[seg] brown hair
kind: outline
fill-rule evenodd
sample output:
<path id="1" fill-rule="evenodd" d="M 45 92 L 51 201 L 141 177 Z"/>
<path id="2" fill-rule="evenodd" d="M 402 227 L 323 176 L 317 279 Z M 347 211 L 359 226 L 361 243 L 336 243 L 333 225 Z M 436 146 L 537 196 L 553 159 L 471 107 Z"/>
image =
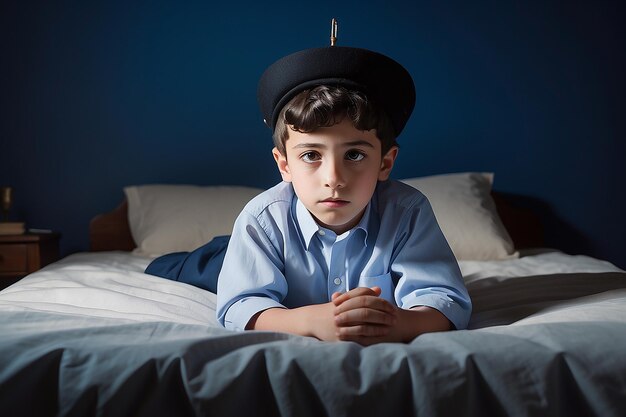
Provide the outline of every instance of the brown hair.
<path id="1" fill-rule="evenodd" d="M 340 86 L 334 86 L 320 85 L 309 90 L 305 90 L 298 94 L 285 105 L 279 114 L 273 136 L 275 145 L 282 154 L 286 156 L 285 143 L 288 138 L 290 128 L 296 131 L 304 133 L 310 133 L 321 127 L 329 127 L 341 122 L 347 116 L 355 128 L 362 131 L 376 129 L 376 135 L 381 141 L 382 156 L 392 147 L 397 146 L 395 133 L 388 115 L 363 93 Z"/>

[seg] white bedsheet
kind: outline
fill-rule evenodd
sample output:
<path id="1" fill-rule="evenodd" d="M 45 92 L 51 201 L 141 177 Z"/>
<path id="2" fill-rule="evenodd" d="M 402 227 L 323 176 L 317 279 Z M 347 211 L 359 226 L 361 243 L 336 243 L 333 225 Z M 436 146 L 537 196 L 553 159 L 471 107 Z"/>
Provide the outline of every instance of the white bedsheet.
<path id="1" fill-rule="evenodd" d="M 535 252 L 517 259 L 487 262 L 461 261 L 460 266 L 475 307 L 468 328 L 475 329 L 503 325 L 520 325 L 546 323 L 626 321 L 626 273 L 609 262 L 582 255 L 569 255 L 561 252 L 544 250 Z"/>
<path id="2" fill-rule="evenodd" d="M 609 262 L 582 255 L 569 255 L 562 252 L 547 249 L 543 251 L 530 252 L 526 255 L 519 258 L 496 261 L 460 261 L 459 264 L 466 283 L 474 282 L 486 278 L 499 277 L 503 280 L 519 277 L 554 274 L 581 273 L 625 272 Z"/>
<path id="3" fill-rule="evenodd" d="M 215 318 L 215 294 L 189 285 L 142 273 L 152 259 L 127 252 L 97 252 L 73 254 L 34 273 L 0 292 L 0 311 L 41 311 L 71 314 L 75 316 L 110 318 L 131 321 L 162 321 L 220 327 Z M 470 328 L 479 328 L 501 324 L 604 319 L 608 317 L 621 321 L 626 320 L 625 290 L 595 291 L 596 284 L 616 281 L 615 273 L 625 272 L 609 263 L 586 256 L 572 256 L 557 251 L 501 261 L 461 261 L 460 266 L 469 289 L 475 296 L 475 311 Z"/>
<path id="4" fill-rule="evenodd" d="M 185 284 L 142 273 L 152 259 L 127 252 L 95 252 L 73 254 L 26 277 L 0 292 L 0 310 L 9 311 L 27 310 L 53 312 L 104 318 L 116 318 L 131 321 L 165 321 L 189 324 L 202 324 L 212 326 L 219 326 L 215 316 L 215 294 Z"/>

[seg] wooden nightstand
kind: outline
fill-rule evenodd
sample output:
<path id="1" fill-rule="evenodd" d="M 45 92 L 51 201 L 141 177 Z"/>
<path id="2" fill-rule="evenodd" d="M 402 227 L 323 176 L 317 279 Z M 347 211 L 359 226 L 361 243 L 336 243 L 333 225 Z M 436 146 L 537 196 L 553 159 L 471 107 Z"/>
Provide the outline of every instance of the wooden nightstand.
<path id="1" fill-rule="evenodd" d="M 59 259 L 59 245 L 60 233 L 42 233 L 40 234 L 30 233 L 18 235 L 0 235 L 0 289 L 5 288 L 28 274 L 36 271 L 46 265 Z"/>

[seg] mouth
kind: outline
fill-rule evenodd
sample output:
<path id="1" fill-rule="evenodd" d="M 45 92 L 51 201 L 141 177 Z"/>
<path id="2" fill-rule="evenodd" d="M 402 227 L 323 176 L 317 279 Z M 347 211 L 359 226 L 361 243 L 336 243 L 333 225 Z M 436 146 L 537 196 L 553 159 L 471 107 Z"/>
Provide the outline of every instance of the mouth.
<path id="1" fill-rule="evenodd" d="M 350 203 L 348 202 L 350 201 L 339 199 L 333 198 L 329 198 L 324 200 L 320 201 L 321 204 L 327 206 L 325 207 L 333 208 L 337 208 L 342 207 Z"/>

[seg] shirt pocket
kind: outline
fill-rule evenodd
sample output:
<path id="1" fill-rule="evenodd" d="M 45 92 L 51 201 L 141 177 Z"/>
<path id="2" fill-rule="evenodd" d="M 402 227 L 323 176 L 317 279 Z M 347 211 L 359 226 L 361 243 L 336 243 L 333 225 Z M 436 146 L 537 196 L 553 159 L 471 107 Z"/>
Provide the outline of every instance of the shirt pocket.
<path id="1" fill-rule="evenodd" d="M 394 287 L 391 275 L 391 272 L 386 274 L 369 277 L 361 277 L 359 281 L 359 287 L 370 287 L 376 286 L 380 287 L 382 291 L 380 296 L 388 301 L 394 305 L 396 305 L 394 297 Z"/>

